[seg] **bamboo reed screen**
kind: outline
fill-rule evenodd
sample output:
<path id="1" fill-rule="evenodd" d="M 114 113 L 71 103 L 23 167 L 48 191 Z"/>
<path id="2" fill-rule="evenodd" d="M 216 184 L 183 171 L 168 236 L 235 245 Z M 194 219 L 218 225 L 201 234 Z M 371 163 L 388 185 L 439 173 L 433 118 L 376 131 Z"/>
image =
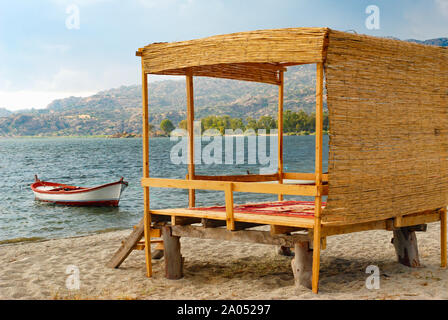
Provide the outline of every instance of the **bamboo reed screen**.
<path id="1" fill-rule="evenodd" d="M 279 84 L 279 71 L 290 65 L 325 62 L 327 96 L 330 124 L 329 189 L 327 205 L 322 214 L 322 221 L 339 221 L 349 223 L 378 220 L 415 212 L 439 208 L 448 205 L 448 49 L 335 31 L 325 28 L 291 28 L 237 33 L 175 43 L 157 43 L 146 46 L 138 54 L 142 56 L 145 73 L 185 76 L 187 68 L 191 68 L 194 76 L 204 76 L 252 81 L 275 84 Z"/>
<path id="2" fill-rule="evenodd" d="M 324 58 L 323 49 L 324 44 L 323 39 L 328 32 L 327 28 L 292 28 L 288 29 L 265 30 L 237 33 L 187 41 L 170 43 L 157 43 L 149 45 L 143 48 L 142 55 L 145 72 L 154 74 L 185 75 L 185 68 L 192 68 L 194 76 L 204 76 L 253 81 L 274 84 L 279 84 L 279 75 L 278 70 L 284 70 L 279 64 L 285 62 L 300 64 L 322 62 Z"/>
<path id="3" fill-rule="evenodd" d="M 399 41 L 351 34 L 330 30 L 326 63 L 326 81 L 330 126 L 329 185 L 329 197 L 322 221 L 341 220 L 348 222 L 356 222 L 382 219 L 447 206 L 448 199 L 448 49 L 428 46 Z"/>

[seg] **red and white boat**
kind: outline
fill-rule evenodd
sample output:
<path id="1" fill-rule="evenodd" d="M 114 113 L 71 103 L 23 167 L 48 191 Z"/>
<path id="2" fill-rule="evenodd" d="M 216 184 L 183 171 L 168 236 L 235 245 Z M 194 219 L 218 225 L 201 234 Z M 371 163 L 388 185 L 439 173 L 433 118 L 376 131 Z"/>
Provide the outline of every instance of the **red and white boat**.
<path id="1" fill-rule="evenodd" d="M 30 186 L 35 196 L 35 200 L 64 205 L 75 206 L 118 206 L 121 194 L 128 185 L 128 183 L 122 178 L 118 181 L 90 188 L 73 186 L 58 183 L 43 181 L 39 180 L 35 175 L 35 182 Z"/>

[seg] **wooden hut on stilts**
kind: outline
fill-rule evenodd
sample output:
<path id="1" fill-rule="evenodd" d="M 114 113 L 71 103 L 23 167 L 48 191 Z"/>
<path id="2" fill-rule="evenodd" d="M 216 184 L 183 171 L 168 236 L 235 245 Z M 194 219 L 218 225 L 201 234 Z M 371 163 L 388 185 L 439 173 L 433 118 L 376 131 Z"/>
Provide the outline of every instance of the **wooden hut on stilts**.
<path id="1" fill-rule="evenodd" d="M 190 237 L 270 244 L 296 248 L 292 265 L 296 282 L 318 292 L 320 255 L 326 244 L 326 238 L 335 235 L 372 230 L 392 230 L 399 262 L 412 267 L 420 265 L 414 231 L 424 231 L 428 222 L 440 222 L 441 266 L 446 268 L 447 258 L 446 235 L 448 190 L 448 49 L 336 31 L 326 28 L 291 28 L 237 33 L 174 43 L 154 43 L 138 50 L 142 65 L 143 111 L 143 173 L 144 207 L 143 220 L 108 263 L 109 267 L 118 267 L 133 249 L 145 249 L 147 277 L 152 275 L 151 252 L 151 238 L 162 237 L 165 254 L 166 277 L 173 279 L 181 278 L 183 261 L 180 250 L 179 237 Z M 278 86 L 278 171 L 273 174 L 222 176 L 195 175 L 193 132 L 194 110 L 193 79 L 198 76 L 253 81 Z M 186 76 L 189 145 L 188 158 L 188 177 L 184 180 L 153 178 L 149 176 L 148 119 L 147 74 Z M 284 73 L 289 66 L 316 64 L 316 106 L 315 173 L 284 172 L 283 164 L 283 105 Z M 189 208 L 150 209 L 149 194 L 152 187 L 189 189 Z M 233 199 L 234 192 L 277 194 L 279 202 L 271 203 L 261 211 L 258 205 L 235 205 Z M 197 189 L 225 191 L 225 207 L 195 208 L 195 193 Z M 329 171 L 326 175 L 322 169 L 323 103 L 325 83 L 330 126 L 329 155 Z M 314 202 L 306 203 L 283 201 L 283 195 L 314 196 Z M 312 184 L 284 184 L 285 179 L 312 180 Z M 270 225 L 270 231 L 251 230 L 251 226 Z M 328 197 L 326 203 L 321 202 L 324 195 Z"/>

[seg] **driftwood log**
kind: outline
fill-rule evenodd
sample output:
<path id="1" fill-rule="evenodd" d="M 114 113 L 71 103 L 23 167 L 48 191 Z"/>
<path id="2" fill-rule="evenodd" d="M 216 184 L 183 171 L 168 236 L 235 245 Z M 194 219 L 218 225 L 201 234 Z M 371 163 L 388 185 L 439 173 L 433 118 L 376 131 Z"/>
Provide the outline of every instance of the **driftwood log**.
<path id="1" fill-rule="evenodd" d="M 165 272 L 165 277 L 168 279 L 179 279 L 183 277 L 183 258 L 181 254 L 180 237 L 172 235 L 172 231 L 171 227 L 167 226 L 162 226 L 162 235 L 164 246 Z"/>

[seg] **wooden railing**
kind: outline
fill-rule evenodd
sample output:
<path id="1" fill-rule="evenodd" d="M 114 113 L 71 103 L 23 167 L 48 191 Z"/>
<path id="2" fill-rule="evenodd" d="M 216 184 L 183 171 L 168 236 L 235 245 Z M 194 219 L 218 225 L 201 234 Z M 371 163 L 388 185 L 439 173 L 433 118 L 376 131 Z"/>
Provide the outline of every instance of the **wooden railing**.
<path id="1" fill-rule="evenodd" d="M 320 196 L 328 194 L 328 185 L 312 185 L 272 184 L 260 183 L 264 181 L 274 181 L 278 180 L 278 174 L 270 175 L 254 175 L 222 176 L 195 176 L 195 180 L 170 179 L 156 178 L 144 178 L 140 181 L 143 187 L 169 188 L 190 189 L 221 191 L 225 191 L 225 198 L 227 229 L 234 230 L 235 224 L 233 212 L 234 208 L 233 196 L 233 192 L 261 193 L 268 194 L 308 196 Z M 283 173 L 289 180 L 294 175 L 294 179 L 301 179 L 306 180 L 315 174 L 290 174 Z"/>

